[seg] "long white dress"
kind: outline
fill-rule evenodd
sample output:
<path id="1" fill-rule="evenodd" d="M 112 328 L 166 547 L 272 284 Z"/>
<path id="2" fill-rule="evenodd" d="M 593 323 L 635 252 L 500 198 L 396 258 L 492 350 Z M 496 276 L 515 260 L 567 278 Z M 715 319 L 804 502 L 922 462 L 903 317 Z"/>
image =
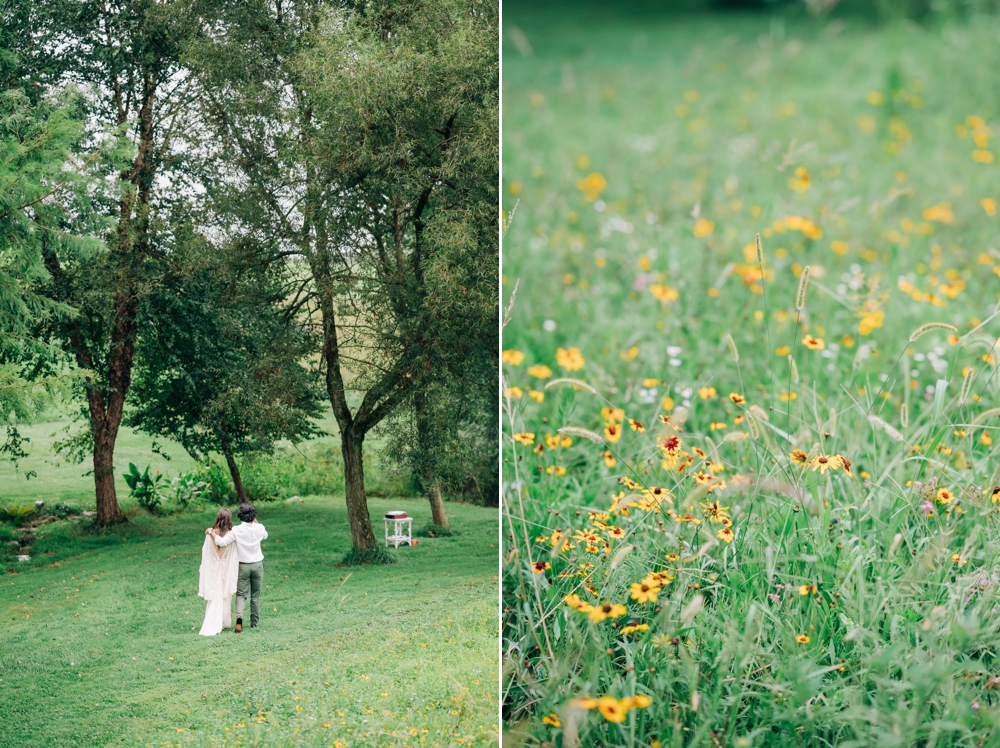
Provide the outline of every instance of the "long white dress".
<path id="1" fill-rule="evenodd" d="M 220 548 L 216 544 L 212 535 L 207 532 L 203 546 L 200 570 L 198 595 L 207 601 L 206 613 L 200 635 L 213 636 L 230 626 L 232 621 L 231 610 L 233 597 L 237 588 L 239 556 L 236 543 Z"/>

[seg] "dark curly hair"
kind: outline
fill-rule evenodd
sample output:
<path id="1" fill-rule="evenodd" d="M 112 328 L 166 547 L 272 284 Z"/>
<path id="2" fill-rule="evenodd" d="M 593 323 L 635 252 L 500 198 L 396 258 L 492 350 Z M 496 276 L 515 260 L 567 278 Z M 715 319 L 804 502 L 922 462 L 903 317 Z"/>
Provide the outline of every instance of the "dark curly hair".
<path id="1" fill-rule="evenodd" d="M 239 508 L 237 514 L 240 521 L 246 523 L 251 523 L 257 518 L 257 510 L 251 503 L 243 503 Z"/>

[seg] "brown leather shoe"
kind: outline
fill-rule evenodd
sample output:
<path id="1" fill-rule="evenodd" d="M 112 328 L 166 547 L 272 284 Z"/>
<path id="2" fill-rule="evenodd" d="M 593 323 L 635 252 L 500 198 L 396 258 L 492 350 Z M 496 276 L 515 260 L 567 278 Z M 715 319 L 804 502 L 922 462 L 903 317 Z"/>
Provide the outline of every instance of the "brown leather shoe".
<path id="1" fill-rule="evenodd" d="M 243 628 L 242 623 L 242 617 L 237 617 L 234 629 L 235 633 L 241 633 Z"/>

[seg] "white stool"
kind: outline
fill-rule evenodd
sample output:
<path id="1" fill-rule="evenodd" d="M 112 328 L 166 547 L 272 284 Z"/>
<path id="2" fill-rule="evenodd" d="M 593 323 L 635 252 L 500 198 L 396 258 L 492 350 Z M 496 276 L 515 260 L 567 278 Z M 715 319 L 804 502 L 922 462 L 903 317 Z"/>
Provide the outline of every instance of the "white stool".
<path id="1" fill-rule="evenodd" d="M 391 541 L 396 549 L 401 544 L 412 545 L 412 517 L 402 517 L 392 518 L 386 517 L 384 520 L 386 548 Z M 390 528 L 392 531 L 390 535 Z"/>

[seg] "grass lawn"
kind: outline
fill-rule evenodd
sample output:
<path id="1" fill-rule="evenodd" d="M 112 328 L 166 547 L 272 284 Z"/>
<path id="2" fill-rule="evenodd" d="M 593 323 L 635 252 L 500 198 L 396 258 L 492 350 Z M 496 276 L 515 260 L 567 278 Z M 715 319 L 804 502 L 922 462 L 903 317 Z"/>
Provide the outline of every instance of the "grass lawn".
<path id="1" fill-rule="evenodd" d="M 63 412 L 68 406 L 62 405 L 39 421 L 18 426 L 22 436 L 29 440 L 25 446 L 29 456 L 20 461 L 17 468 L 7 460 L 0 461 L 0 501 L 17 504 L 28 503 L 40 499 L 52 504 L 58 501 L 67 501 L 85 508 L 94 508 L 94 483 L 91 473 L 92 463 L 89 458 L 82 463 L 69 462 L 53 452 L 52 445 L 81 429 L 81 423 L 70 419 Z M 131 461 L 142 470 L 148 465 L 155 471 L 159 469 L 169 479 L 196 469 L 198 465 L 179 444 L 169 441 L 160 441 L 160 454 L 153 452 L 153 439 L 128 427 L 122 427 L 116 443 L 115 460 L 116 487 L 120 503 L 127 504 L 128 488 L 123 477 Z M 316 424 L 326 433 L 296 447 L 285 441 L 279 442 L 276 455 L 296 449 L 305 452 L 325 447 L 340 447 L 339 431 L 331 409 Z M 376 460 L 381 440 L 376 436 L 365 443 L 367 459 Z M 36 477 L 25 478 L 25 472 L 35 471 Z M 224 466 L 224 459 L 218 455 L 215 461 Z M 249 471 L 244 460 L 239 460 L 244 470 Z M 373 472 L 368 478 L 377 479 Z"/>
<path id="2" fill-rule="evenodd" d="M 79 429 L 81 424 L 63 418 L 19 425 L 21 435 L 31 440 L 26 446 L 29 456 L 21 461 L 16 469 L 9 461 L 0 462 L 0 480 L 3 484 L 2 499 L 12 503 L 28 503 L 40 499 L 50 503 L 66 501 L 92 508 L 94 504 L 94 479 L 90 472 L 94 468 L 90 459 L 78 464 L 68 461 L 52 452 L 51 445 Z M 116 445 L 115 462 L 116 489 L 120 501 L 128 495 L 129 489 L 122 476 L 128 469 L 129 462 L 133 462 L 142 470 L 148 465 L 169 477 L 189 472 L 198 466 L 179 445 L 169 443 L 162 445 L 170 460 L 151 451 L 152 439 L 125 427 L 120 430 Z M 37 475 L 31 478 L 24 478 L 27 471 L 34 471 Z"/>
<path id="3" fill-rule="evenodd" d="M 506 742 L 527 746 L 1000 746 L 1000 484 L 998 462 L 1000 236 L 1000 18 L 876 26 L 853 15 L 812 19 L 783 3 L 757 14 L 672 14 L 653 4 L 529 3 L 504 4 L 503 209 L 517 211 L 503 244 L 503 297 L 520 282 L 503 343 L 509 403 L 504 454 L 503 708 Z"/>
<path id="4" fill-rule="evenodd" d="M 205 638 L 197 635 L 206 606 L 196 594 L 203 530 L 215 516 L 211 509 L 158 519 L 140 515 L 112 534 L 91 534 L 72 521 L 46 525 L 39 531 L 33 561 L 4 576 L 0 585 L 0 746 L 144 746 L 187 745 L 422 746 L 486 745 L 497 742 L 497 510 L 450 503 L 447 507 L 456 536 L 421 540 L 416 548 L 400 547 L 395 566 L 338 570 L 334 566 L 351 546 L 343 497 L 307 497 L 304 503 L 259 505 L 260 519 L 268 529 L 260 629 Z M 373 519 L 390 509 L 405 508 L 418 527 L 431 519 L 425 499 L 370 499 Z"/>

